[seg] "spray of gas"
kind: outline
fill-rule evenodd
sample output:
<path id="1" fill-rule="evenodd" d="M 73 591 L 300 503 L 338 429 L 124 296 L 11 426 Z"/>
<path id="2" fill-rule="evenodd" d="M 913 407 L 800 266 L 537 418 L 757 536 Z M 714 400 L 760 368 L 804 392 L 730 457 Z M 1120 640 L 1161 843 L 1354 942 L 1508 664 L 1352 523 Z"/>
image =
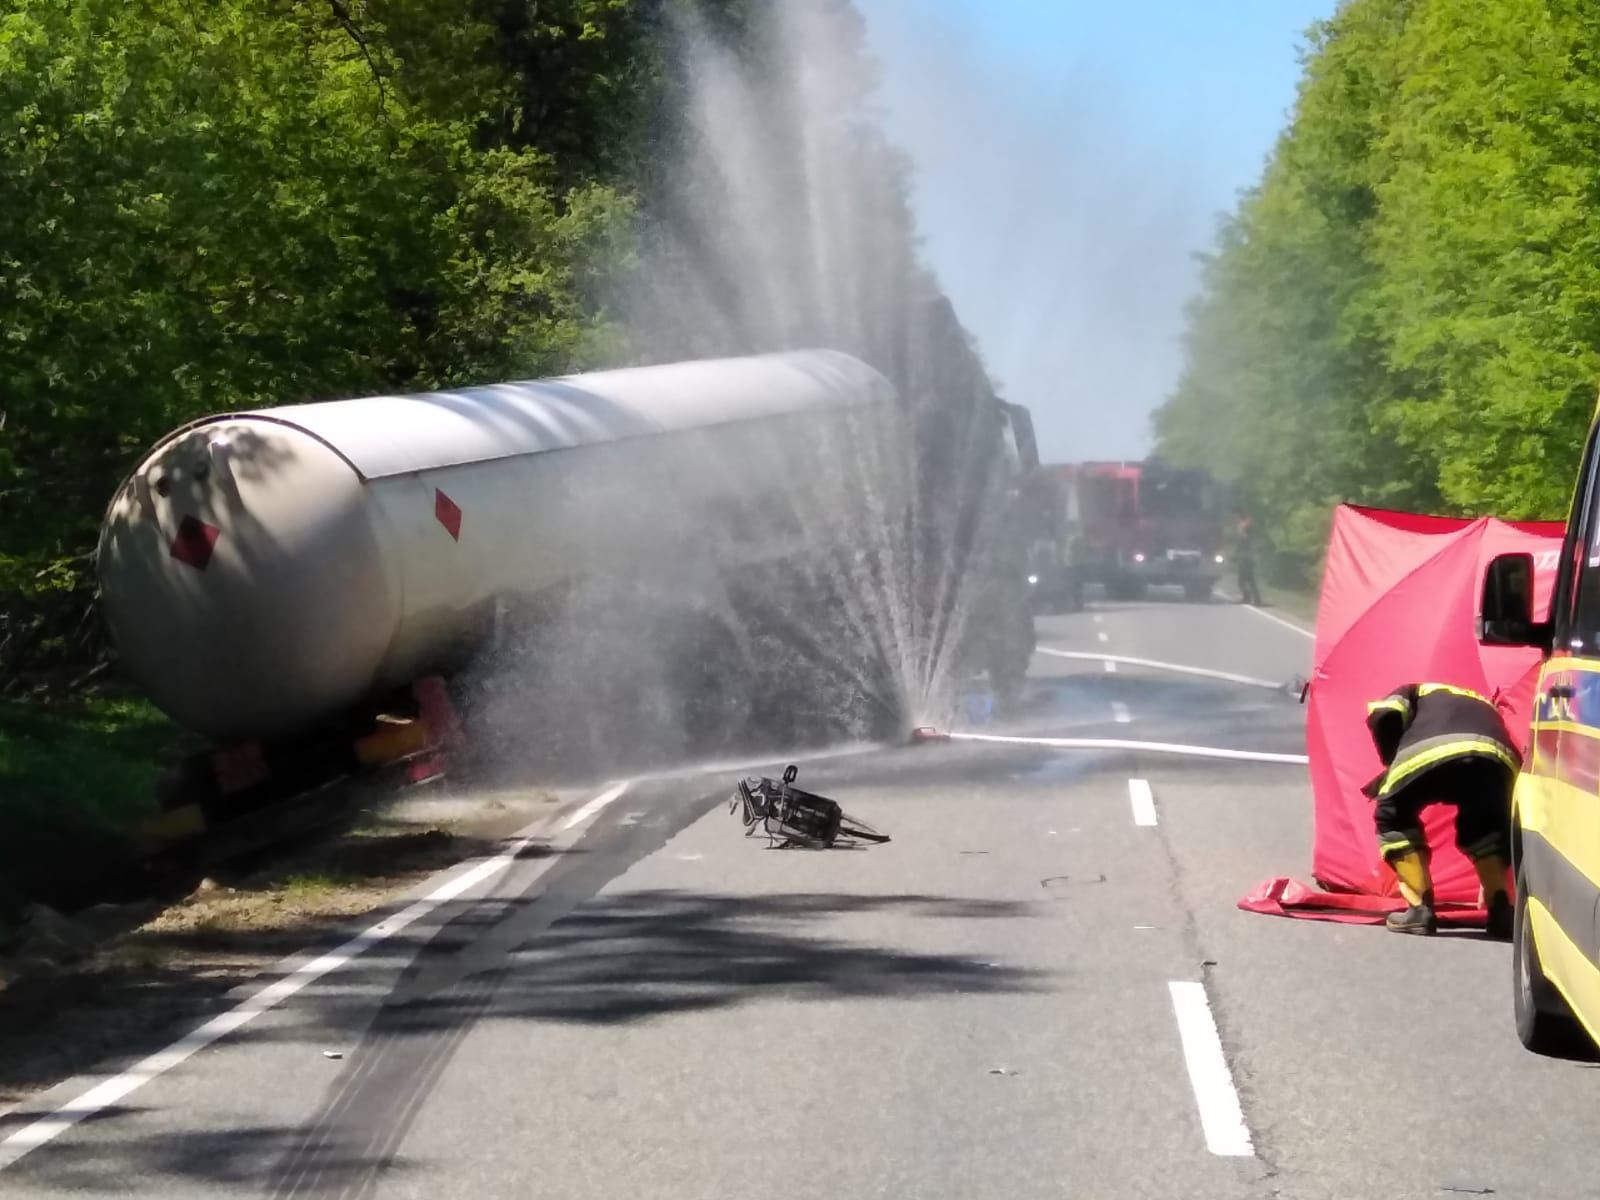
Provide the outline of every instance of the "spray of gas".
<path id="1" fill-rule="evenodd" d="M 894 387 L 893 431 L 839 420 L 797 431 L 812 441 L 798 470 L 791 427 L 773 426 L 735 461 L 683 441 L 669 453 L 675 471 L 745 473 L 764 481 L 759 514 L 682 507 L 675 542 L 625 580 L 588 576 L 561 598 L 544 598 L 500 645 L 479 691 L 480 720 L 500 733 L 501 748 L 598 764 L 625 753 L 637 758 L 893 736 L 944 714 L 987 629 L 976 561 L 993 536 L 1005 496 L 999 480 L 1000 410 L 972 344 L 916 255 L 906 164 L 880 131 L 860 19 L 852 6 L 829 0 L 784 0 L 761 8 L 736 47 L 690 11 L 674 17 L 676 90 L 685 103 L 664 122 L 672 161 L 645 208 L 637 266 L 613 300 L 639 362 L 664 361 L 819 347 L 845 351 L 876 367 Z M 626 517 L 630 505 L 679 506 L 672 477 L 616 479 L 616 496 L 575 496 L 572 502 Z M 771 543 L 751 549 L 751 529 Z"/>

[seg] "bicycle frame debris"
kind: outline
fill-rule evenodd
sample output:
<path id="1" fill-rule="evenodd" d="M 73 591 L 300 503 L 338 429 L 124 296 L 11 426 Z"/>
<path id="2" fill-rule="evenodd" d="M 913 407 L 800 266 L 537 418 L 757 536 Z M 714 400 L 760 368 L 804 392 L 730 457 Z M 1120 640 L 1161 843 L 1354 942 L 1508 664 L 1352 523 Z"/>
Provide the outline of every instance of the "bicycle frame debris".
<path id="1" fill-rule="evenodd" d="M 797 766 L 790 764 L 779 782 L 763 777 L 750 777 L 740 781 L 729 805 L 729 812 L 738 811 L 748 837 L 764 832 L 771 846 L 783 849 L 792 848 L 822 849 L 866 843 L 880 844 L 890 842 L 890 837 L 848 816 L 835 801 L 792 786 L 798 774 Z"/>

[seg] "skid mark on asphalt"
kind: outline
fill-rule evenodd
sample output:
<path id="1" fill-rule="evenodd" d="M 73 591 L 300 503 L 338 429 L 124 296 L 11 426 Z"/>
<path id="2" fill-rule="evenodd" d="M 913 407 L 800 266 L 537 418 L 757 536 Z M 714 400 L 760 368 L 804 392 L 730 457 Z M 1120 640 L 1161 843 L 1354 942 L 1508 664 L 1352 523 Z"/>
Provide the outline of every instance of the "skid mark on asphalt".
<path id="1" fill-rule="evenodd" d="M 167 1048 L 139 1061 L 132 1068 L 92 1087 L 0 1141 L 0 1171 L 82 1121 L 104 1111 L 205 1048 L 235 1032 L 275 1008 L 317 980 L 344 967 L 368 951 L 426 917 L 445 904 L 507 871 L 534 842 L 532 834 L 519 838 L 499 854 L 457 871 L 446 881 L 397 913 L 391 914 L 333 950 L 291 968 L 281 978 L 258 989 L 241 1003 L 195 1028 Z M 610 802 L 626 788 L 623 783 L 584 806 L 598 811 L 597 801 Z"/>
<path id="2" fill-rule="evenodd" d="M 509 969 L 511 955 L 529 940 L 571 914 L 632 865 L 662 847 L 724 799 L 717 792 L 654 808 L 648 821 L 598 831 L 592 852 L 566 857 L 530 882 L 522 895 L 499 900 L 495 909 L 482 905 L 442 929 L 400 981 L 351 1055 L 351 1063 L 272 1178 L 273 1197 L 338 1197 L 342 1200 L 362 1200 L 373 1195 L 420 1111 L 461 1042 L 489 1008 Z"/>

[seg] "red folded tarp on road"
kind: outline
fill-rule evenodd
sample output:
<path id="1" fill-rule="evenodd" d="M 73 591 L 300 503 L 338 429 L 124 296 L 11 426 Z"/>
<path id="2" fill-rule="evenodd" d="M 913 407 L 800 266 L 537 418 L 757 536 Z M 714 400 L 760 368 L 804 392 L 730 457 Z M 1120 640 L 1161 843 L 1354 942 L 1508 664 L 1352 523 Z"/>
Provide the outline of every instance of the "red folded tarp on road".
<path id="1" fill-rule="evenodd" d="M 1491 518 L 1467 520 L 1340 506 L 1333 522 L 1318 610 L 1307 732 L 1314 805 L 1313 875 L 1323 894 L 1287 879 L 1268 880 L 1239 902 L 1250 911 L 1341 921 L 1375 922 L 1402 905 L 1392 873 L 1378 856 L 1372 802 L 1360 790 L 1383 768 L 1365 726 L 1366 704 L 1407 683 L 1434 681 L 1469 688 L 1496 699 L 1515 741 L 1524 742 L 1540 657 L 1533 649 L 1482 646 L 1476 640 L 1476 621 L 1483 577 L 1489 561 L 1501 553 L 1526 552 L 1535 555 L 1535 611 L 1547 611 L 1564 527 L 1558 523 L 1510 523 Z M 1424 826 L 1432 853 L 1432 871 L 1441 920 L 1470 919 L 1479 887 L 1472 866 L 1453 845 L 1453 812 L 1436 806 L 1424 811 Z"/>

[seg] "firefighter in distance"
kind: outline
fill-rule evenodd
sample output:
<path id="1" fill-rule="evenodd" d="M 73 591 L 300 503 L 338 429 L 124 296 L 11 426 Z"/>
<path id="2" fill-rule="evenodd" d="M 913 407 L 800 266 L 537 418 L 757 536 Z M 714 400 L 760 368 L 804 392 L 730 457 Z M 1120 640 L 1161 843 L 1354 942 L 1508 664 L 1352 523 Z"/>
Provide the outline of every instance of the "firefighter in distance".
<path id="1" fill-rule="evenodd" d="M 1367 727 L 1386 769 L 1363 790 L 1376 801 L 1375 820 L 1381 855 L 1394 872 L 1408 908 L 1388 916 L 1386 926 L 1394 932 L 1429 935 L 1437 930 L 1428 846 L 1421 824 L 1421 811 L 1433 803 L 1455 808 L 1455 843 L 1476 867 L 1491 936 L 1510 938 L 1513 914 L 1508 895 L 1511 795 L 1521 758 L 1493 701 L 1472 691 L 1442 683 L 1421 683 L 1404 686 L 1368 705 Z"/>

